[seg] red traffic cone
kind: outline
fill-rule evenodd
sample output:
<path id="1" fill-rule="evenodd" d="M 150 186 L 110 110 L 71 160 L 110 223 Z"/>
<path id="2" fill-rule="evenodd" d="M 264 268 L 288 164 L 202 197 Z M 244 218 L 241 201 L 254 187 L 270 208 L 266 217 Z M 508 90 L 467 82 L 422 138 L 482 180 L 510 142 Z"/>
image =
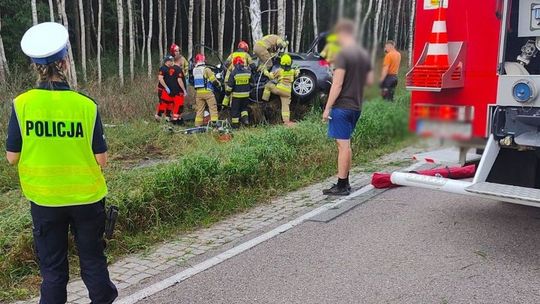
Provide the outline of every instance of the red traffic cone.
<path id="1" fill-rule="evenodd" d="M 436 17 L 433 25 L 428 48 L 427 56 L 424 65 L 429 66 L 435 66 L 439 68 L 448 68 L 449 64 L 449 54 L 448 39 L 446 21 L 446 10 L 441 4 L 436 13 Z"/>

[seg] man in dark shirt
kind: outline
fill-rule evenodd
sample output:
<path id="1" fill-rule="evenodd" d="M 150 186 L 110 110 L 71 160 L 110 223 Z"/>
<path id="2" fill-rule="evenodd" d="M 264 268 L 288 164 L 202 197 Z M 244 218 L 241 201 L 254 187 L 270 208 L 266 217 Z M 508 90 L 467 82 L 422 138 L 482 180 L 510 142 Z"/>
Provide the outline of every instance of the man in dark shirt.
<path id="1" fill-rule="evenodd" d="M 338 183 L 329 189 L 323 190 L 323 193 L 327 195 L 349 195 L 351 190 L 349 182 L 349 172 L 351 168 L 352 158 L 352 153 L 350 140 L 361 113 L 365 84 L 369 85 L 373 84 L 373 74 L 371 64 L 368 53 L 361 47 L 357 43 L 354 38 L 355 24 L 349 20 L 345 20 L 338 22 L 335 28 L 339 43 L 342 48 L 340 53 L 335 60 L 335 69 L 333 78 L 333 82 L 323 116 L 323 122 L 329 122 L 328 136 L 336 140 L 338 148 Z"/>
<path id="2" fill-rule="evenodd" d="M 8 135 L 6 141 L 6 152 L 19 153 L 22 151 L 22 139 L 20 127 L 14 108 L 13 107 L 8 126 Z M 98 111 L 97 115 L 94 130 L 92 144 L 92 149 L 94 154 L 102 154 L 106 152 L 108 148 L 106 143 L 101 120 Z M 51 90 L 70 90 L 69 84 L 62 82 L 45 82 L 40 84 L 39 85 L 38 89 Z"/>

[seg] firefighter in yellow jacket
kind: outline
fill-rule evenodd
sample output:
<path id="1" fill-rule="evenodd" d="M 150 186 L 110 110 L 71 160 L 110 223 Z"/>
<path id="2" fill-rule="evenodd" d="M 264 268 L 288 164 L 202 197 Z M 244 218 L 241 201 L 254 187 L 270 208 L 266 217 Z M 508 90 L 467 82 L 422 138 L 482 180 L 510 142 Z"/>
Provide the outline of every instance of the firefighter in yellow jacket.
<path id="1" fill-rule="evenodd" d="M 281 67 L 272 73 L 265 71 L 265 75 L 272 80 L 265 85 L 265 87 L 262 98 L 265 101 L 269 101 L 271 93 L 279 96 L 281 100 L 281 107 L 282 117 L 284 124 L 290 124 L 290 108 L 292 89 L 292 85 L 295 79 L 299 74 L 299 70 L 292 68 L 292 59 L 289 54 L 283 54 L 280 60 Z"/>
<path id="2" fill-rule="evenodd" d="M 341 49 L 337 39 L 337 35 L 332 33 L 333 34 L 329 34 L 326 40 L 326 44 L 322 52 L 320 53 L 321 57 L 325 58 L 326 61 L 333 67 L 334 62 Z"/>
<path id="3" fill-rule="evenodd" d="M 213 92 L 214 87 L 220 87 L 221 85 L 215 76 L 214 72 L 205 65 L 205 56 L 202 54 L 197 54 L 195 58 L 196 65 L 193 71 L 193 82 L 196 93 L 196 111 L 195 126 L 199 126 L 203 125 L 205 108 L 208 106 L 210 114 L 210 118 L 212 122 L 216 122 L 218 119 L 218 110 L 215 96 Z"/>
<path id="4" fill-rule="evenodd" d="M 249 47 L 248 43 L 244 41 L 240 41 L 238 45 L 238 49 L 229 56 L 226 60 L 224 64 L 227 69 L 225 78 L 226 92 L 231 92 L 230 87 L 228 87 L 229 79 L 230 76 L 235 67 L 233 63 L 234 59 L 239 57 L 242 59 L 244 67 L 256 68 L 250 55 L 249 54 Z M 223 106 L 229 106 L 230 102 L 230 93 L 227 93 L 222 103 Z"/>
<path id="5" fill-rule="evenodd" d="M 265 65 L 267 69 L 270 69 L 273 65 L 271 58 L 281 49 L 286 49 L 289 43 L 278 35 L 271 34 L 265 36 L 254 45 L 254 53 L 259 59 L 259 64 L 261 67 Z"/>

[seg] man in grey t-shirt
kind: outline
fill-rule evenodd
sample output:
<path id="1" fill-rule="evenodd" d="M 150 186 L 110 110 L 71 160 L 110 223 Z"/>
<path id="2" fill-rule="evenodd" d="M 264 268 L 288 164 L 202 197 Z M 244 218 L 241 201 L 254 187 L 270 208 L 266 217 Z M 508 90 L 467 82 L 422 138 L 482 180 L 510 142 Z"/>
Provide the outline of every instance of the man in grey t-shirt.
<path id="1" fill-rule="evenodd" d="M 364 86 L 373 84 L 373 74 L 371 64 L 368 53 L 356 43 L 354 36 L 355 24 L 349 20 L 342 20 L 336 25 L 335 30 L 342 49 L 335 61 L 335 69 L 333 78 L 333 82 L 323 116 L 323 122 L 329 122 L 328 136 L 336 140 L 338 148 L 338 182 L 333 187 L 322 191 L 326 195 L 349 195 L 351 188 L 349 182 L 349 173 L 352 161 L 351 137 L 361 113 L 364 90 Z"/>

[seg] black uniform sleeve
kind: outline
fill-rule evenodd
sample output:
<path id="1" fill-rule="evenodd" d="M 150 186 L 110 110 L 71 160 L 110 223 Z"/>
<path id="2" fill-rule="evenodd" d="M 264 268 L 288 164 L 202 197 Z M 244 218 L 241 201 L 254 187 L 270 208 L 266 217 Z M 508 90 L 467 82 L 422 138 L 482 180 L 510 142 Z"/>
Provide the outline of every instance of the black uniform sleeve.
<path id="1" fill-rule="evenodd" d="M 6 141 L 6 151 L 16 153 L 20 153 L 22 149 L 22 137 L 20 128 L 14 108 L 12 108 L 12 113 L 8 125 L 8 135 Z"/>
<path id="2" fill-rule="evenodd" d="M 97 115 L 94 129 L 92 145 L 92 149 L 94 154 L 99 154 L 104 153 L 108 150 L 103 129 L 103 126 L 100 117 L 99 113 L 98 111 Z"/>

